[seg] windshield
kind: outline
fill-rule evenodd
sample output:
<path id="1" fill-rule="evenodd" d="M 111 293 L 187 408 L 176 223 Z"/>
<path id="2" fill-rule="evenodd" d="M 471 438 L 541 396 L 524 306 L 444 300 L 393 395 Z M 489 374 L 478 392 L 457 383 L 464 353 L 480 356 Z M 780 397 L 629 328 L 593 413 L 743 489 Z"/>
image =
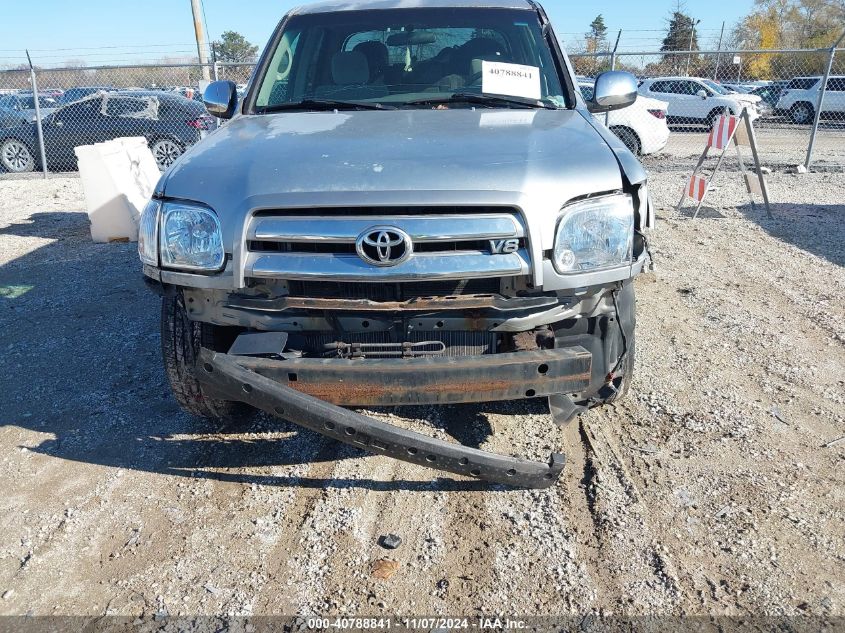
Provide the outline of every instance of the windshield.
<path id="1" fill-rule="evenodd" d="M 298 15 L 287 20 L 262 76 L 257 80 L 258 92 L 253 106 L 256 112 L 277 110 L 308 100 L 378 104 L 393 107 L 423 107 L 458 96 L 445 107 L 452 107 L 465 94 L 500 96 L 539 102 L 548 106 L 568 106 L 551 50 L 546 40 L 537 14 L 533 10 L 426 8 L 411 9 L 344 11 Z M 495 107 L 510 107 L 505 99 Z"/>
<path id="2" fill-rule="evenodd" d="M 709 80 L 704 80 L 703 82 L 716 93 L 722 95 L 726 95 L 735 93 L 735 91 L 729 90 L 717 83 L 713 81 Z"/>

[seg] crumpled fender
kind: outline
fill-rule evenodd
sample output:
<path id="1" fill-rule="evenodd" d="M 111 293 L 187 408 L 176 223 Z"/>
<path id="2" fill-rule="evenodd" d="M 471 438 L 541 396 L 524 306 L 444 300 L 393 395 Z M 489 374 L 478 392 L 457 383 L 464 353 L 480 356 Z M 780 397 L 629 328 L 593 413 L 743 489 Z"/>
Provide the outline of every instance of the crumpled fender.
<path id="1" fill-rule="evenodd" d="M 627 148 L 624 144 L 614 133 L 594 119 L 592 115 L 586 111 L 579 110 L 583 116 L 603 139 L 612 151 L 618 163 L 627 189 L 646 185 L 648 178 L 647 172 L 640 162 Z M 641 222 L 638 228 L 645 229 L 651 229 L 655 227 L 655 213 L 653 205 L 646 189 L 645 209 L 640 210 Z"/>
<path id="2" fill-rule="evenodd" d="M 620 139 L 607 128 L 596 121 L 589 112 L 578 110 L 582 115 L 606 142 L 613 152 L 620 166 L 623 175 L 630 185 L 637 185 L 642 184 L 647 181 L 647 173 L 637 158 L 631 153 Z"/>

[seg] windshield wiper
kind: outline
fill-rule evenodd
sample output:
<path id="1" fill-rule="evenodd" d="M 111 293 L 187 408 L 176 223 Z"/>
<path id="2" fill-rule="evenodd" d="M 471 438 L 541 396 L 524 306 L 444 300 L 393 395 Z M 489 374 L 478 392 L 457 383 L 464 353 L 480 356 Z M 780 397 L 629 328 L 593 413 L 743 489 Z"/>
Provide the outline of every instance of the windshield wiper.
<path id="1" fill-rule="evenodd" d="M 501 96 L 476 93 L 457 92 L 447 97 L 440 97 L 421 99 L 405 102 L 405 105 L 432 105 L 452 103 L 466 103 L 484 105 L 491 107 L 502 106 L 543 109 L 558 109 L 556 106 L 542 101 L 528 98 Z"/>
<path id="2" fill-rule="evenodd" d="M 297 102 L 288 102 L 270 105 L 263 107 L 258 111 L 261 113 L 269 113 L 293 110 L 317 110 L 321 111 L 338 110 L 395 110 L 395 107 L 373 102 L 350 101 L 325 99 L 312 99 L 308 98 Z"/>

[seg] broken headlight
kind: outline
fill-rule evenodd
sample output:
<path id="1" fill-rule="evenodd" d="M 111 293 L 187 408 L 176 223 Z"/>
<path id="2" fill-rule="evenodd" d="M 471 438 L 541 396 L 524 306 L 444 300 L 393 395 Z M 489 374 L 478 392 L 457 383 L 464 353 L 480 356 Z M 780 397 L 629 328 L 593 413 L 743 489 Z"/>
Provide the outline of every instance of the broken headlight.
<path id="1" fill-rule="evenodd" d="M 553 254 L 553 262 L 557 271 L 562 274 L 597 271 L 631 264 L 633 253 L 634 221 L 634 210 L 631 196 L 619 194 L 578 202 L 563 208 L 557 229 Z"/>
<path id="2" fill-rule="evenodd" d="M 225 253 L 222 242 L 220 223 L 215 213 L 209 208 L 192 204 L 167 202 L 162 205 L 160 216 L 159 239 L 161 263 L 164 267 L 195 271 L 216 271 L 223 268 L 225 261 Z"/>

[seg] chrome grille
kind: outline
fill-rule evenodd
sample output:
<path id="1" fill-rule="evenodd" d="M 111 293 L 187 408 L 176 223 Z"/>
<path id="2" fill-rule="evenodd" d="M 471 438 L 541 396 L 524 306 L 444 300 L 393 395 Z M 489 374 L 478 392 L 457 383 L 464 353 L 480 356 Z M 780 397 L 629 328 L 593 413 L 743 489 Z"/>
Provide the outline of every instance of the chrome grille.
<path id="1" fill-rule="evenodd" d="M 265 212 L 254 215 L 247 230 L 243 274 L 245 278 L 350 282 L 363 282 L 484 279 L 528 275 L 530 268 L 526 231 L 517 209 L 498 209 L 497 213 L 472 208 L 465 213 L 455 213 L 453 207 L 447 213 L 409 214 L 410 208 L 394 215 L 355 214 L 356 210 L 311 209 L 306 213 L 300 210 Z M 398 229 L 410 237 L 414 252 L 408 259 L 391 266 L 375 266 L 363 260 L 356 252 L 356 240 L 367 231 L 383 226 Z M 511 241 L 509 252 L 492 252 L 491 242 Z"/>

